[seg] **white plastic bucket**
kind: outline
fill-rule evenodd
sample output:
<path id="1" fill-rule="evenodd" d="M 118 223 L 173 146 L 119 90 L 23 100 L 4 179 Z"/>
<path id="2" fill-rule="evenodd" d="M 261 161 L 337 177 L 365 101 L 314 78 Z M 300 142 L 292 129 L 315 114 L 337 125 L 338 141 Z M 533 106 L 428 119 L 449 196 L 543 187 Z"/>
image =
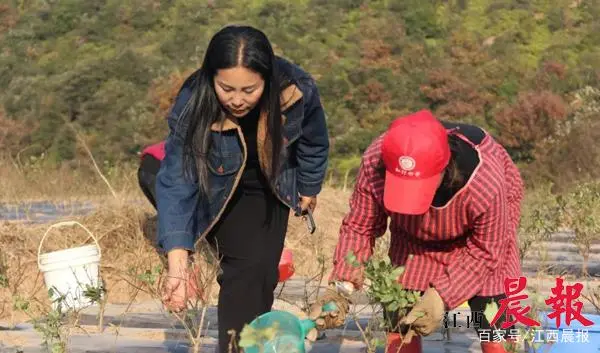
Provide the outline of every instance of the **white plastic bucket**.
<path id="1" fill-rule="evenodd" d="M 46 287 L 53 290 L 52 301 L 52 308 L 56 310 L 58 305 L 55 300 L 61 296 L 65 296 L 62 302 L 62 310 L 77 310 L 93 304 L 84 294 L 87 287 L 98 288 L 101 284 L 99 273 L 99 267 L 101 256 L 101 250 L 97 240 L 93 234 L 84 226 L 78 222 L 74 221 L 67 221 L 58 223 L 50 226 L 42 238 L 38 248 L 38 265 L 40 270 L 43 274 Z M 88 245 L 50 252 L 41 254 L 42 245 L 50 230 L 65 226 L 73 226 L 75 225 L 79 226 L 84 229 L 95 242 L 95 245 Z"/>

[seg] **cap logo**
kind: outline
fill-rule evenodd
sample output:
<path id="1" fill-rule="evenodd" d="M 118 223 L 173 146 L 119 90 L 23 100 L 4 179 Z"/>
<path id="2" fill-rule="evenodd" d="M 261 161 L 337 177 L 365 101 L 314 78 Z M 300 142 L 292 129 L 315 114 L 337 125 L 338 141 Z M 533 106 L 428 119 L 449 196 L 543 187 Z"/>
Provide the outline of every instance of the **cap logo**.
<path id="1" fill-rule="evenodd" d="M 398 162 L 399 166 L 395 169 L 397 173 L 399 173 L 402 175 L 412 177 L 419 177 L 422 173 L 418 171 L 414 172 L 413 171 L 416 167 L 416 162 L 412 157 L 406 156 L 402 156 L 398 158 Z"/>
<path id="2" fill-rule="evenodd" d="M 403 156 L 399 157 L 398 161 L 400 168 L 404 171 L 411 171 L 416 167 L 416 163 L 414 159 L 412 157 L 406 156 Z"/>

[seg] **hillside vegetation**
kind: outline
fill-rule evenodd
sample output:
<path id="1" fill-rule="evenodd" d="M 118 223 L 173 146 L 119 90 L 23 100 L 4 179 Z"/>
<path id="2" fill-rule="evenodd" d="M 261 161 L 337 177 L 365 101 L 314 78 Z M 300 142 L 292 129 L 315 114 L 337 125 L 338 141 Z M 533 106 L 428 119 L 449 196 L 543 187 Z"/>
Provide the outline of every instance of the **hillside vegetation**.
<path id="1" fill-rule="evenodd" d="M 600 132 L 598 125 L 600 66 L 600 2 L 593 0 L 454 0 L 448 1 L 414 0 L 239 0 L 225 1 L 159 0 L 31 1 L 18 0 L 0 4 L 0 149 L 22 160 L 39 159 L 54 166 L 77 158 L 77 139 L 68 123 L 74 125 L 104 167 L 137 161 L 137 153 L 146 145 L 163 139 L 167 128 L 164 119 L 172 99 L 184 78 L 200 65 L 208 40 L 219 28 L 228 23 L 248 23 L 265 30 L 279 53 L 310 71 L 318 81 L 328 115 L 332 141 L 332 180 L 341 182 L 346 171 L 353 172 L 359 160 L 356 156 L 398 115 L 430 107 L 441 118 L 481 124 L 503 142 L 523 168 L 529 185 L 548 180 L 563 186 L 570 182 L 596 177 L 600 172 L 597 142 Z"/>
<path id="2" fill-rule="evenodd" d="M 521 260 L 543 257 L 545 243 L 556 231 L 571 229 L 583 266 L 575 275 L 593 275 L 596 244 L 600 242 L 600 37 L 600 0 L 220 0 L 3 0 L 0 4 L 0 204 L 39 200 L 58 203 L 68 198 L 90 200 L 98 206 L 91 214 L 77 218 L 99 236 L 105 263 L 103 270 L 111 302 L 125 302 L 138 295 L 140 284 L 160 262 L 155 251 L 155 211 L 149 203 L 121 202 L 144 198 L 137 184 L 136 169 L 142 147 L 163 140 L 167 133 L 166 116 L 173 99 L 186 77 L 200 66 L 208 41 L 219 28 L 230 23 L 253 24 L 266 32 L 279 54 L 302 66 L 316 78 L 327 113 L 332 148 L 329 174 L 315 214 L 318 230 L 314 236 L 307 235 L 299 218 L 292 218 L 285 247 L 293 249 L 299 276 L 307 278 L 329 267 L 362 151 L 398 116 L 428 107 L 442 119 L 479 124 L 504 144 L 520 168 L 527 185 L 518 237 Z M 5 221 L 0 224 L 0 319 L 20 320 L 14 301 L 22 297 L 45 298 L 46 294 L 35 258 L 46 223 L 38 226 Z M 389 237 L 377 243 L 379 255 L 385 253 Z M 64 239 L 79 239 L 65 231 Z M 109 202 L 98 201 L 108 195 Z"/>

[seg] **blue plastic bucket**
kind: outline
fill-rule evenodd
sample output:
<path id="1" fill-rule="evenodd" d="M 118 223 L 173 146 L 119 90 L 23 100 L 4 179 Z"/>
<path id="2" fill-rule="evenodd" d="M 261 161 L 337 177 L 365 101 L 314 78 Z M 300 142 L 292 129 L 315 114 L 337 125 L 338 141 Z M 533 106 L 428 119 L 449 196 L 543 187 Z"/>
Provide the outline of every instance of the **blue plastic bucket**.
<path id="1" fill-rule="evenodd" d="M 291 313 L 286 311 L 274 310 L 261 315 L 251 322 L 249 326 L 256 330 L 261 330 L 273 328 L 275 332 L 274 336 L 270 338 L 263 337 L 260 341 L 251 346 L 243 348 L 245 353 L 305 353 L 305 339 L 307 335 L 312 329 L 316 328 L 316 323 L 309 319 L 300 319 Z M 336 310 L 336 306 L 334 302 L 329 302 L 322 307 L 322 311 L 332 311 Z"/>
<path id="2" fill-rule="evenodd" d="M 578 321 L 573 319 L 568 327 L 565 321 L 565 315 L 561 315 L 560 327 L 557 328 L 555 319 L 548 318 L 549 312 L 542 312 L 539 317 L 541 326 L 533 328 L 542 332 L 536 334 L 534 344 L 537 343 L 536 347 L 529 347 L 528 353 L 600 353 L 600 315 L 583 314 L 584 317 L 593 322 L 593 325 L 585 326 Z M 570 336 L 573 340 L 562 341 Z M 543 343 L 544 339 L 548 339 L 548 343 Z"/>
<path id="3" fill-rule="evenodd" d="M 244 348 L 244 353 L 305 353 L 305 338 L 308 331 L 315 327 L 315 323 L 309 319 L 300 320 L 294 315 L 288 312 L 275 310 L 264 314 L 255 319 L 250 325 L 253 328 L 259 330 L 269 328 L 276 328 L 275 336 L 271 339 L 262 341 L 253 346 Z"/>

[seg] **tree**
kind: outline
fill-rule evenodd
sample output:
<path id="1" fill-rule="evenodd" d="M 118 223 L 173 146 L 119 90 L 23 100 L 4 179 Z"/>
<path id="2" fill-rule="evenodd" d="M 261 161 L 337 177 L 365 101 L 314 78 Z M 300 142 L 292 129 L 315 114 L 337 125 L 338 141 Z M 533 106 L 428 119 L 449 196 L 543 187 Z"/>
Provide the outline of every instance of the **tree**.
<path id="1" fill-rule="evenodd" d="M 575 235 L 575 242 L 583 259 L 582 272 L 584 276 L 588 276 L 588 263 L 592 245 L 600 241 L 600 180 L 581 184 L 575 187 L 565 195 L 558 199 L 562 209 L 562 221 L 564 226 L 574 231 Z"/>
<path id="2" fill-rule="evenodd" d="M 556 134 L 558 123 L 562 121 L 567 117 L 568 109 L 562 97 L 555 94 L 549 91 L 529 91 L 519 94 L 517 102 L 513 105 L 504 107 L 495 114 L 495 121 L 498 127 L 499 135 L 499 140 L 508 147 L 512 149 L 515 155 L 515 159 L 528 162 L 533 161 L 533 152 L 540 142 Z"/>
<path id="3" fill-rule="evenodd" d="M 559 230 L 560 222 L 560 208 L 556 197 L 550 191 L 550 185 L 539 186 L 534 190 L 527 192 L 523 201 L 522 210 L 518 232 L 518 238 L 520 258 L 522 262 L 532 249 L 532 247 L 539 245 L 540 243 L 548 240 L 552 234 Z"/>
<path id="4" fill-rule="evenodd" d="M 11 7 L 10 5 L 6 4 L 0 4 L 0 38 L 6 30 L 13 28 L 17 23 L 18 17 L 16 10 Z"/>
<path id="5" fill-rule="evenodd" d="M 533 152 L 535 162 L 524 168 L 524 172 L 531 184 L 549 181 L 553 183 L 555 192 L 564 192 L 579 183 L 594 180 L 600 177 L 600 148 L 597 143 L 600 138 L 600 90 L 589 86 L 578 90 L 572 94 L 573 99 L 570 105 L 570 113 L 567 118 L 558 124 L 554 135 L 549 136 L 540 142 Z"/>
<path id="6" fill-rule="evenodd" d="M 441 118 L 453 120 L 463 120 L 469 117 L 480 116 L 485 115 L 486 106 L 490 103 L 490 97 L 483 92 L 480 86 L 471 82 L 467 79 L 460 77 L 455 73 L 444 69 L 435 69 L 429 73 L 428 79 L 428 83 L 421 86 L 421 91 L 427 99 L 432 110 Z"/>

